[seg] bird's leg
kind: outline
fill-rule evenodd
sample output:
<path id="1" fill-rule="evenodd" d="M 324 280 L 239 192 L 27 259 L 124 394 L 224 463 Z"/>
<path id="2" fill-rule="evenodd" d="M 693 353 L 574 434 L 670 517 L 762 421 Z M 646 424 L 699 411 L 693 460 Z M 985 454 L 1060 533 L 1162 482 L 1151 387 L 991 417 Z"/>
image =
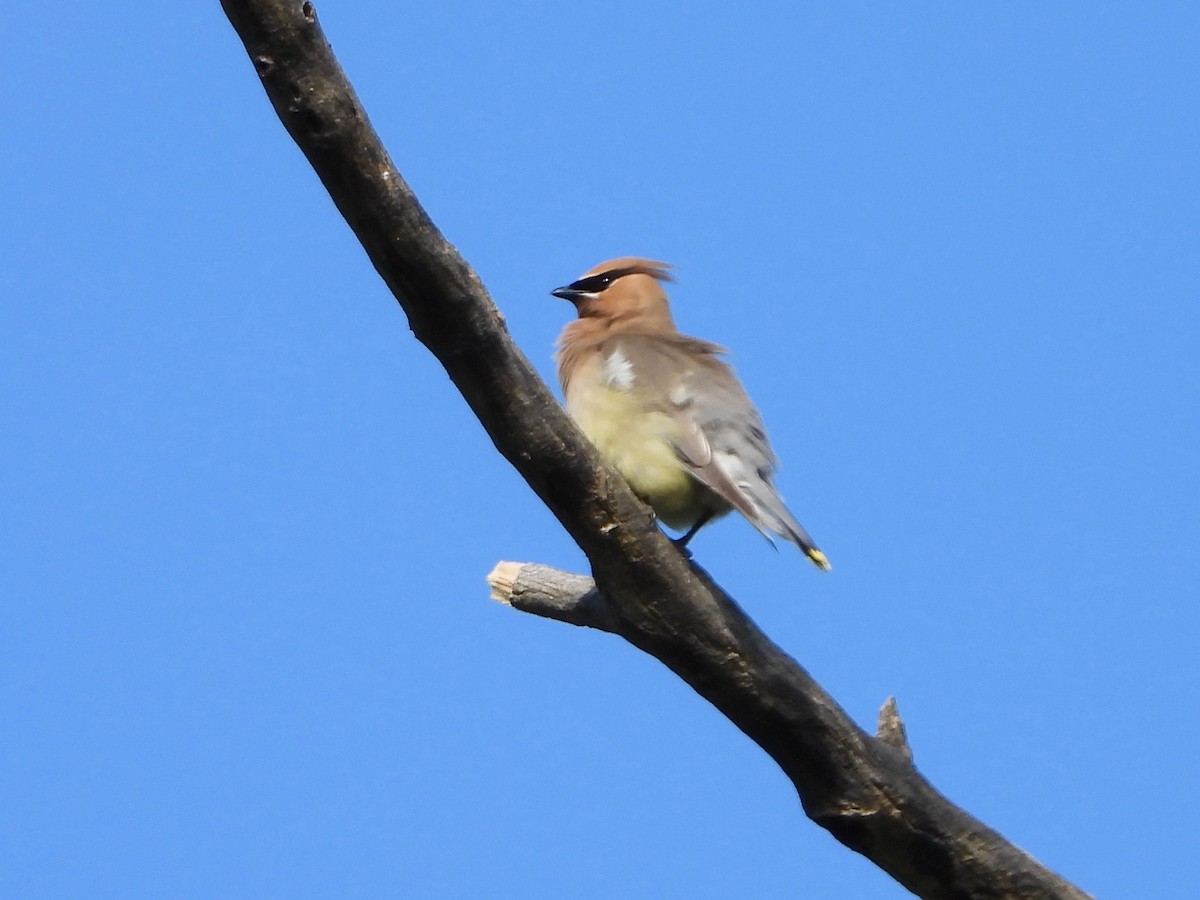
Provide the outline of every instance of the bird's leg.
<path id="1" fill-rule="evenodd" d="M 691 554 L 687 549 L 687 544 L 698 531 L 713 518 L 714 512 L 710 510 L 703 513 L 693 526 L 688 530 L 686 534 L 677 539 L 673 539 L 673 543 L 690 558 Z"/>

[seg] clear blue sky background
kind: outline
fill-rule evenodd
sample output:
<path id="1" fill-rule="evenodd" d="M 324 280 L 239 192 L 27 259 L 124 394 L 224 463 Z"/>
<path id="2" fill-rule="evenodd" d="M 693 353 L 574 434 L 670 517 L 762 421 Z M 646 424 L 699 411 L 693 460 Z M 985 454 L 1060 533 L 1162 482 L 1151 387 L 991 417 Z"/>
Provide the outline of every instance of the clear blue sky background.
<path id="1" fill-rule="evenodd" d="M 552 341 L 572 311 L 547 293 L 608 256 L 640 253 L 677 264 L 676 313 L 684 330 L 728 345 L 783 457 L 782 490 L 836 566 L 823 577 L 788 547 L 774 553 L 743 521 L 725 520 L 696 539 L 696 558 L 867 727 L 888 695 L 897 695 L 920 767 L 946 795 L 1100 898 L 1196 897 L 1197 804 L 1200 365 L 1200 7 L 1193 3 L 823 4 L 372 4 L 327 0 L 317 7 L 331 41 L 398 165 L 440 226 L 482 275 L 520 344 L 548 378 Z M 908 894 L 804 818 L 791 787 L 766 756 L 660 665 L 615 638 L 515 613 L 489 601 L 483 576 L 502 558 L 583 568 L 582 556 L 492 445 L 401 314 L 276 117 L 218 3 L 17 3 L 6 7 L 0 54 L 6 97 L 0 283 L 0 895 L 7 897 L 730 897 L 897 898 Z"/>

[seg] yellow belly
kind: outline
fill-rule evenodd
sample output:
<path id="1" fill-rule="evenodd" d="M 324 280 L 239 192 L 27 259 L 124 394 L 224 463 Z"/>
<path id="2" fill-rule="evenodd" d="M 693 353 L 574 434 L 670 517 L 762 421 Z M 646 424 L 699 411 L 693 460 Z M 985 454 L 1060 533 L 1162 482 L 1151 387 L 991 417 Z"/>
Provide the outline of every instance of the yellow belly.
<path id="1" fill-rule="evenodd" d="M 590 391 L 585 403 L 570 403 L 570 413 L 607 462 L 619 471 L 634 492 L 652 507 L 659 519 L 673 529 L 686 529 L 696 522 L 705 509 L 707 490 L 689 474 L 675 452 L 677 426 L 667 414 L 646 410 L 633 393 L 611 389 Z"/>

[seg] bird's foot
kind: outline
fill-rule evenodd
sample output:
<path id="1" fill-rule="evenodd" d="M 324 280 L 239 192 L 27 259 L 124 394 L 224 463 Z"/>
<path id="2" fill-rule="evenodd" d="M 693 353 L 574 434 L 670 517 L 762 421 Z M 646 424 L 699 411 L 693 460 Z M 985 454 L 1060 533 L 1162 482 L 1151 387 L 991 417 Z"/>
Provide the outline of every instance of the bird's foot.
<path id="1" fill-rule="evenodd" d="M 687 546 L 688 541 L 692 534 L 690 534 L 683 537 L 670 539 L 674 546 L 678 549 L 685 559 L 693 559 L 693 552 Z"/>

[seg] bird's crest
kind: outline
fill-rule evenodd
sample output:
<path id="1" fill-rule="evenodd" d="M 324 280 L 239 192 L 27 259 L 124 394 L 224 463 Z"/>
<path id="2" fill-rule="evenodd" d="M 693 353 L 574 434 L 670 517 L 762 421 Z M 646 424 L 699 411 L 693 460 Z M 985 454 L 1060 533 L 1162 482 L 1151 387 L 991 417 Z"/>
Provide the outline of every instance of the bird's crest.
<path id="1" fill-rule="evenodd" d="M 631 274 L 642 274 L 650 276 L 657 281 L 665 283 L 675 281 L 670 272 L 671 265 L 668 263 L 635 257 L 623 257 L 607 261 L 594 267 L 583 275 L 580 280 L 600 275 L 607 275 L 611 280 Z"/>

